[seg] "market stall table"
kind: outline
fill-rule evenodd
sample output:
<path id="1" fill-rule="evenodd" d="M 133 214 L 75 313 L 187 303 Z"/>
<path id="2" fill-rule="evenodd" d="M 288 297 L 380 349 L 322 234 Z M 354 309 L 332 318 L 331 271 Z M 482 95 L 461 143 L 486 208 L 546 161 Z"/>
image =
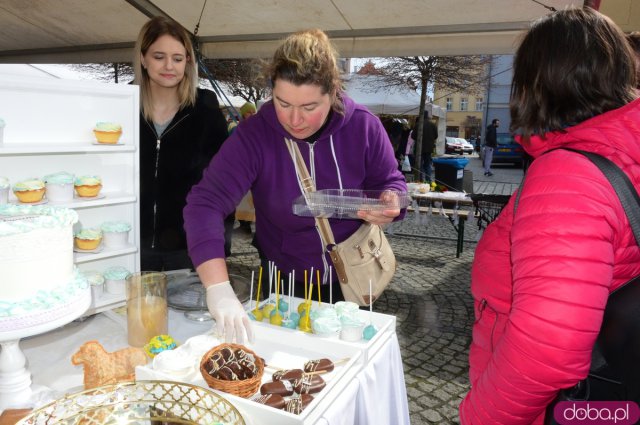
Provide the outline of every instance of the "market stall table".
<path id="1" fill-rule="evenodd" d="M 468 207 L 473 206 L 473 202 L 470 196 L 463 192 L 456 192 L 452 191 L 442 192 L 427 192 L 423 193 L 416 191 L 409 193 L 414 200 L 414 204 L 408 208 L 409 212 L 417 210 L 421 213 L 445 216 L 452 225 L 457 234 L 456 245 L 456 257 L 459 258 L 463 250 L 465 224 L 471 211 L 460 209 L 461 206 Z"/>
<path id="2" fill-rule="evenodd" d="M 24 400 L 25 405 L 40 406 L 72 392 L 82 389 L 83 379 L 82 367 L 71 365 L 71 357 L 84 342 L 97 339 L 109 352 L 127 347 L 126 318 L 119 314 L 109 311 L 70 324 L 45 334 L 23 340 L 21 346 L 30 365 L 33 383 L 33 394 L 30 400 Z M 345 384 L 339 394 L 313 423 L 321 425 L 386 423 L 409 424 L 408 405 L 399 345 L 394 327 L 390 335 L 376 352 L 360 364 L 359 369 Z M 211 322 L 205 323 L 191 321 L 185 318 L 182 312 L 169 309 L 169 332 L 178 342 L 184 342 L 193 336 L 208 333 L 211 329 Z M 239 407 L 248 425 L 256 425 L 265 423 L 262 418 L 253 418 Z"/>

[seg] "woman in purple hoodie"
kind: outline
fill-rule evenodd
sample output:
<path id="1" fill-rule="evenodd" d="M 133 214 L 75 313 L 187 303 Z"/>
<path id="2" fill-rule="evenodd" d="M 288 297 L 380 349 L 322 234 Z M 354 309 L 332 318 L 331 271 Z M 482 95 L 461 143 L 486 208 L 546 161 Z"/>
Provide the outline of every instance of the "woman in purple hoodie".
<path id="1" fill-rule="evenodd" d="M 336 52 L 325 33 L 319 30 L 307 30 L 290 35 L 276 51 L 267 73 L 273 85 L 272 100 L 263 105 L 254 117 L 241 123 L 211 162 L 200 183 L 193 187 L 188 197 L 184 215 L 190 256 L 207 291 L 208 308 L 216 320 L 219 334 L 224 332 L 227 340 L 243 341 L 245 331 L 252 340 L 251 329 L 248 318 L 230 285 L 224 255 L 224 231 L 223 220 L 235 207 L 249 189 L 253 193 L 256 216 L 255 244 L 263 260 L 273 261 L 284 274 L 296 269 L 296 277 L 312 267 L 322 273 L 324 282 L 328 281 L 330 261 L 313 218 L 293 215 L 292 204 L 302 193 L 292 158 L 287 147 L 286 138 L 297 143 L 317 189 L 407 190 L 404 178 L 398 169 L 392 146 L 379 119 L 362 106 L 356 104 L 344 94 L 336 61 Z M 382 211 L 358 213 L 361 220 L 329 220 L 337 244 L 342 242 L 358 229 L 363 220 L 375 224 L 386 224 L 401 216 L 399 208 Z M 334 298 L 340 299 L 341 293 L 337 283 Z M 334 274 L 332 282 L 339 282 Z"/>

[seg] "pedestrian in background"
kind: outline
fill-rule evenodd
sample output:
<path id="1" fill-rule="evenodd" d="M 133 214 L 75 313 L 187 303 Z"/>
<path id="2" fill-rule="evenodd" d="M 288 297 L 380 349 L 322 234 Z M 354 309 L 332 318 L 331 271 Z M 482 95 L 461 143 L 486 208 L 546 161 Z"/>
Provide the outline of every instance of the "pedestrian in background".
<path id="1" fill-rule="evenodd" d="M 484 156 L 484 160 L 483 164 L 484 168 L 484 176 L 493 176 L 493 173 L 491 171 L 491 166 L 493 159 L 493 155 L 494 151 L 497 147 L 497 128 L 499 127 L 500 121 L 497 119 L 493 119 L 491 124 L 487 127 L 485 137 Z"/>
<path id="2" fill-rule="evenodd" d="M 215 94 L 211 91 L 198 88 L 198 75 L 195 55 L 189 34 L 179 23 L 164 17 L 154 17 L 141 28 L 135 48 L 134 59 L 135 82 L 140 86 L 140 241 L 142 270 L 157 270 L 192 269 L 192 264 L 187 252 L 187 245 L 182 212 L 189 191 L 200 179 L 205 168 L 227 137 L 226 123 Z"/>
<path id="3" fill-rule="evenodd" d="M 469 359 L 471 389 L 460 406 L 460 424 L 543 424 L 545 411 L 560 390 L 572 387 L 588 376 L 595 341 L 599 333 L 609 295 L 623 284 L 640 275 L 640 251 L 625 213 L 611 183 L 591 161 L 582 155 L 561 148 L 579 149 L 599 154 L 611 160 L 624 171 L 636 189 L 640 190 L 640 101 L 637 97 L 635 60 L 624 34 L 610 19 L 588 7 L 561 10 L 536 21 L 521 42 L 514 58 L 510 106 L 511 130 L 525 150 L 535 158 L 528 170 L 524 182 L 496 220 L 488 226 L 477 246 L 473 263 L 471 289 L 474 300 L 475 315 Z M 620 386 L 593 379 L 588 400 L 639 400 Z"/>
<path id="4" fill-rule="evenodd" d="M 437 125 L 430 120 L 428 112 L 425 110 L 423 118 L 423 123 L 421 147 L 421 160 L 419 166 L 421 174 L 421 180 L 427 183 L 431 183 L 433 181 L 432 176 L 432 156 L 436 141 L 438 137 Z M 418 139 L 417 129 L 418 125 L 418 121 L 417 119 L 411 134 L 412 138 L 417 141 Z"/>

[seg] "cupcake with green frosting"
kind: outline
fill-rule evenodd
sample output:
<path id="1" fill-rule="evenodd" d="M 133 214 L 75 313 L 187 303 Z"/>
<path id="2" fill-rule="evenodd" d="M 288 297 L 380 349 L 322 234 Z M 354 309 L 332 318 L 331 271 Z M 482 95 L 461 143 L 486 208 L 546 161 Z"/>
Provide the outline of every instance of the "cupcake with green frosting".
<path id="1" fill-rule="evenodd" d="M 73 200 L 74 186 L 74 175 L 67 172 L 63 171 L 47 175 L 43 179 L 45 183 L 47 199 L 52 202 L 67 202 Z"/>
<path id="2" fill-rule="evenodd" d="M 95 250 L 99 246 L 102 239 L 102 233 L 100 229 L 83 229 L 74 235 L 74 241 L 76 248 L 83 250 Z"/>
<path id="3" fill-rule="evenodd" d="M 103 240 L 105 247 L 112 248 L 121 248 L 127 246 L 128 242 L 128 236 L 131 226 L 129 223 L 122 221 L 106 221 L 101 226 L 101 230 L 103 234 Z"/>
<path id="4" fill-rule="evenodd" d="M 105 290 L 107 293 L 120 295 L 125 293 L 126 283 L 127 277 L 131 274 L 129 270 L 124 267 L 120 266 L 115 266 L 109 268 L 105 270 L 103 274 L 105 281 Z"/>
<path id="5" fill-rule="evenodd" d="M 13 187 L 13 191 L 15 195 L 21 203 L 36 203 L 42 201 L 43 197 L 45 193 L 45 183 L 41 180 L 37 178 L 30 178 L 16 183 Z"/>

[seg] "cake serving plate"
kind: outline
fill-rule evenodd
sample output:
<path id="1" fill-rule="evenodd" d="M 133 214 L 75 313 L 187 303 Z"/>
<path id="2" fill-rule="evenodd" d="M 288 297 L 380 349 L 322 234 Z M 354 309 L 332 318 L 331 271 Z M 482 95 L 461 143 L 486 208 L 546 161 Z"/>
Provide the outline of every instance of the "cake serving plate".
<path id="1" fill-rule="evenodd" d="M 57 425 L 70 424 L 97 425 L 113 424 L 122 425 L 145 424 L 182 424 L 197 425 L 206 424 L 245 425 L 245 421 L 240 413 L 229 401 L 217 394 L 204 388 L 183 383 L 168 381 L 138 381 L 100 387 L 71 394 L 40 408 L 21 420 L 17 425 L 38 424 Z"/>

